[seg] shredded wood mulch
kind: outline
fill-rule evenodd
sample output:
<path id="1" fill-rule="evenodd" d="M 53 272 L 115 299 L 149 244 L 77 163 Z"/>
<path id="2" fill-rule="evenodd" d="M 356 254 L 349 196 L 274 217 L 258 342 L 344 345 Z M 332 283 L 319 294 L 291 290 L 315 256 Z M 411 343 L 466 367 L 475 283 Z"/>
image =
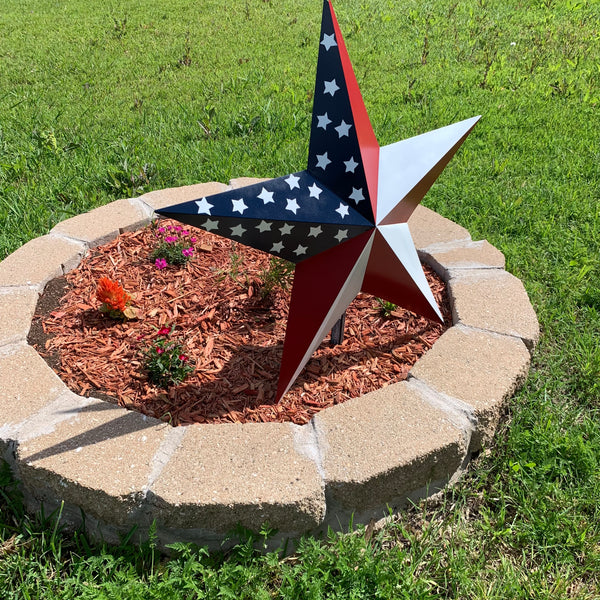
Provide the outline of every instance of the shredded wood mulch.
<path id="1" fill-rule="evenodd" d="M 280 422 L 307 423 L 318 411 L 404 379 L 413 364 L 436 341 L 445 328 L 400 308 L 385 317 L 378 300 L 362 292 L 347 309 L 344 342 L 330 349 L 329 337 L 322 343 L 292 387 L 278 404 L 274 401 L 285 330 L 291 283 L 284 280 L 264 297 L 264 278 L 269 266 L 270 255 L 193 228 L 186 228 L 195 239 L 195 257 L 183 267 L 170 266 L 159 271 L 149 257 L 157 242 L 155 225 L 123 234 L 110 243 L 95 249 L 66 278 L 64 289 L 59 286 L 60 304 L 49 312 L 42 296 L 29 339 L 71 390 L 83 396 L 95 396 L 174 424 L 233 422 Z M 195 372 L 181 384 L 165 391 L 149 383 L 144 367 L 144 351 L 152 345 L 159 328 L 168 325 L 176 327 L 171 335 L 181 340 L 187 355 L 195 364 Z M 102 275 L 118 281 L 132 296 L 138 319 L 120 322 L 100 313 L 95 289 Z M 447 323 L 451 321 L 445 283 L 427 266 L 423 267 Z M 169 221 L 161 221 L 161 226 L 177 225 Z"/>

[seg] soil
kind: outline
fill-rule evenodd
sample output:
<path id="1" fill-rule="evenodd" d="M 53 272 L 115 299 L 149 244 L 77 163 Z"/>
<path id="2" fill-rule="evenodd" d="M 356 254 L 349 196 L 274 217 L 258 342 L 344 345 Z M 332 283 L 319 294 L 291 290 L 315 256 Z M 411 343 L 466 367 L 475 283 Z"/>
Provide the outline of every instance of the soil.
<path id="1" fill-rule="evenodd" d="M 194 257 L 185 265 L 158 269 L 149 256 L 157 244 L 157 227 L 153 225 L 134 232 L 123 233 L 112 242 L 92 250 L 75 270 L 49 283 L 39 301 L 29 335 L 29 341 L 72 391 L 84 396 L 94 396 L 178 425 L 194 423 L 249 422 L 281 422 L 306 423 L 320 410 L 404 379 L 412 366 L 446 328 L 401 308 L 384 313 L 380 301 L 362 292 L 347 309 L 344 340 L 338 345 L 329 347 L 329 336 L 319 347 L 290 390 L 278 404 L 274 401 L 290 296 L 291 276 L 274 275 L 269 255 L 203 231 L 188 227 L 187 239 L 195 249 Z M 179 340 L 196 369 L 183 383 L 165 390 L 150 383 L 144 367 L 144 352 L 153 345 L 160 327 L 175 326 L 171 336 Z M 132 297 L 137 318 L 120 322 L 100 312 L 96 292 L 98 280 L 104 276 L 118 281 Z M 426 264 L 424 269 L 447 324 L 451 319 L 445 284 Z M 174 221 L 160 221 L 161 227 L 179 227 Z"/>

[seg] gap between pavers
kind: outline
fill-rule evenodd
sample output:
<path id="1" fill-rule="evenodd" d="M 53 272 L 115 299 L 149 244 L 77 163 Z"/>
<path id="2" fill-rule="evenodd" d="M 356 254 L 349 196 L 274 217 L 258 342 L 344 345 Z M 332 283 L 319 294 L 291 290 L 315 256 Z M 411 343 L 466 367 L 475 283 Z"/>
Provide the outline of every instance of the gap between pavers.
<path id="1" fill-rule="evenodd" d="M 257 530 L 265 519 L 280 530 L 280 537 L 347 527 L 349 521 L 365 522 L 438 490 L 459 475 L 470 454 L 491 441 L 503 407 L 527 374 L 530 353 L 539 337 L 538 323 L 521 282 L 504 271 L 504 256 L 486 241 L 472 241 L 466 229 L 420 205 L 408 223 L 419 253 L 449 284 L 454 324 L 412 369 L 407 380 L 318 413 L 305 427 L 288 424 L 198 425 L 175 429 L 148 417 L 71 393 L 25 341 L 35 302 L 47 281 L 76 267 L 87 250 L 150 222 L 155 209 L 264 180 L 240 177 L 227 185 L 214 182 L 151 192 L 137 199 L 120 200 L 58 224 L 50 234 L 29 242 L 0 264 L 0 352 L 0 380 L 11 382 L 0 389 L 0 448 L 22 482 L 29 507 L 63 505 L 63 517 L 75 525 L 85 510 L 88 530 L 113 542 L 137 524 L 141 535 L 156 521 L 160 544 L 181 540 L 218 546 L 229 528 L 239 522 Z"/>

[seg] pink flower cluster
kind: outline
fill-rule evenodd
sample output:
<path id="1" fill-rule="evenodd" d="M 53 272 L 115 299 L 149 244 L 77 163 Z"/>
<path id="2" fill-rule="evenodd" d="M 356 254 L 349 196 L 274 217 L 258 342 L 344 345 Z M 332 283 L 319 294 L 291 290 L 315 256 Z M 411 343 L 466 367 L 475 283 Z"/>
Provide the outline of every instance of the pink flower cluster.
<path id="1" fill-rule="evenodd" d="M 167 225 L 156 228 L 156 235 L 159 240 L 158 245 L 152 253 L 150 258 L 154 260 L 155 267 L 160 270 L 166 268 L 169 264 L 178 265 L 183 265 L 194 256 L 195 251 L 193 245 L 198 240 L 194 237 L 190 236 L 190 232 L 184 229 L 180 226 Z"/>

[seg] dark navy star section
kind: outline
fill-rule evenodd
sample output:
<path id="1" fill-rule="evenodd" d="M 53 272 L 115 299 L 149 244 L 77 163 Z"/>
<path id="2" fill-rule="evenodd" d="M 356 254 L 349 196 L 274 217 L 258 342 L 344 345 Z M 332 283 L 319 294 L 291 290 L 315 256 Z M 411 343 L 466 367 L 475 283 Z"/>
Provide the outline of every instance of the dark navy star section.
<path id="1" fill-rule="evenodd" d="M 314 96 L 313 115 L 307 170 L 315 177 L 324 183 L 336 194 L 353 206 L 369 221 L 374 222 L 371 199 L 369 194 L 356 126 L 340 55 L 340 48 L 334 28 L 333 19 L 329 6 L 324 4 Z"/>
<path id="2" fill-rule="evenodd" d="M 372 228 L 373 224 L 368 221 L 349 204 L 344 201 L 305 171 L 279 178 L 187 202 L 157 211 L 160 215 L 192 225 L 296 263 L 346 241 Z"/>

